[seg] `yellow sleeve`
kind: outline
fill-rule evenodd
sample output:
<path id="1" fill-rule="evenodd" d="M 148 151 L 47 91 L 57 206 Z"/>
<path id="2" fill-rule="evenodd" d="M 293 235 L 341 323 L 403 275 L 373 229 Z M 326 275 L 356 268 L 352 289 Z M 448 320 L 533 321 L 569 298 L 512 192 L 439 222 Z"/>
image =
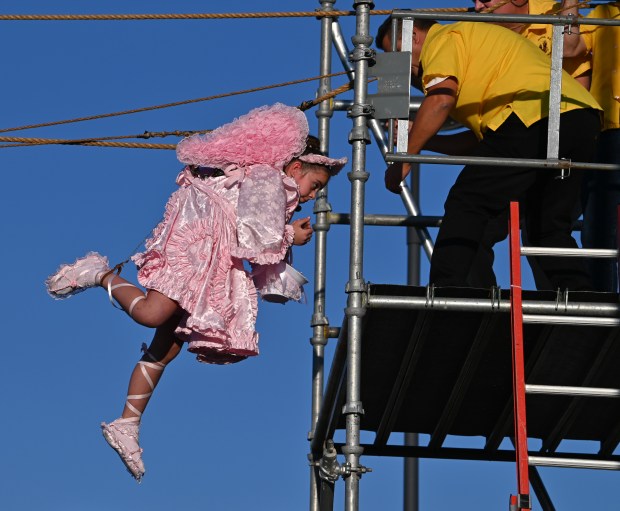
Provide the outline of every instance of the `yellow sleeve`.
<path id="1" fill-rule="evenodd" d="M 422 56 L 422 65 L 423 71 L 422 82 L 425 92 L 428 85 L 433 79 L 444 77 L 454 77 L 457 81 L 460 89 L 466 63 L 462 45 L 458 44 L 460 37 L 456 34 L 452 32 L 435 38 L 426 50 Z"/>

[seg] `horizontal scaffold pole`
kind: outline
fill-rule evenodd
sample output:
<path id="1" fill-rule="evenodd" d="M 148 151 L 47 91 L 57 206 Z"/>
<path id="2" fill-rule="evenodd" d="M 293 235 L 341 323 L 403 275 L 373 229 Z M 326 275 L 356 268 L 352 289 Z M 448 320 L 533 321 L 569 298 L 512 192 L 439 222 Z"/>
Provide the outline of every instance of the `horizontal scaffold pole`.
<path id="1" fill-rule="evenodd" d="M 568 160 L 540 159 L 510 158 L 492 158 L 488 157 L 460 156 L 418 155 L 399 153 L 387 153 L 384 160 L 389 163 L 426 163 L 446 165 L 512 166 L 513 167 L 523 167 L 540 169 L 563 170 L 575 169 L 612 171 L 616 171 L 620 170 L 620 165 L 610 164 L 579 162 L 573 162 Z"/>
<path id="2" fill-rule="evenodd" d="M 368 308 L 384 308 L 446 311 L 483 312 L 497 312 L 506 313 L 510 311 L 510 304 L 508 300 L 498 300 L 471 298 L 441 298 L 435 297 L 430 300 L 425 297 L 415 297 L 379 295 L 369 295 L 368 300 Z M 571 302 L 558 304 L 558 301 L 547 301 L 523 300 L 523 311 L 527 314 L 544 314 L 548 316 L 578 316 L 582 322 L 584 317 L 591 316 L 608 319 L 617 319 L 620 315 L 620 305 L 616 303 Z"/>
<path id="3" fill-rule="evenodd" d="M 480 13 L 476 12 L 466 13 L 436 12 L 426 12 L 407 10 L 395 10 L 390 14 L 394 18 L 406 18 L 429 19 L 440 21 L 464 21 L 501 23 L 523 23 L 528 24 L 535 23 L 540 24 L 563 25 L 572 25 L 576 21 L 574 16 L 566 15 L 533 15 L 511 14 Z M 620 25 L 620 20 L 615 19 L 593 18 L 579 18 L 578 23 L 582 25 L 604 25 L 613 26 Z"/>

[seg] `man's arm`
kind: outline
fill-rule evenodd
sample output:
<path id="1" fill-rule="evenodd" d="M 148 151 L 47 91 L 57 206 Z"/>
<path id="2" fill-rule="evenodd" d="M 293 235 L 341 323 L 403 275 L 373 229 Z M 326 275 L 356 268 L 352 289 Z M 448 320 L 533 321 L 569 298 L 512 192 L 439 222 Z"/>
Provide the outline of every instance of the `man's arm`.
<path id="1" fill-rule="evenodd" d="M 586 55 L 585 54 L 587 50 L 585 42 L 580 34 L 580 30 L 579 26 L 571 26 L 569 34 L 569 27 L 565 28 L 563 50 L 563 56 L 568 58 Z M 579 0 L 563 0 L 560 12 L 563 15 L 567 15 L 572 14 L 577 19 L 579 15 L 579 10 L 577 6 L 580 3 Z"/>
<path id="2" fill-rule="evenodd" d="M 418 154 L 439 130 L 447 119 L 450 112 L 456 103 L 458 84 L 455 78 L 449 76 L 447 79 L 427 90 L 427 94 L 417 112 L 415 122 L 408 138 L 408 154 Z M 400 193 L 399 183 L 410 173 L 410 164 L 391 164 L 385 172 L 385 184 L 387 189 L 395 193 Z"/>

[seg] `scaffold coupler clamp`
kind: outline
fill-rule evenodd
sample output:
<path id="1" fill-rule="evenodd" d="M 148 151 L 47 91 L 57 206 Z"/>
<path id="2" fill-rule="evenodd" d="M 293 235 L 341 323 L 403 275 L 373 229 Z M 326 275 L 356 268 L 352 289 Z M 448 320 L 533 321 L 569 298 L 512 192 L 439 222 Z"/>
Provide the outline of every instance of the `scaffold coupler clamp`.
<path id="1" fill-rule="evenodd" d="M 580 33 L 578 22 L 577 23 L 578 17 L 573 13 L 567 13 L 567 17 L 572 21 L 564 26 L 563 34 L 568 35 L 572 35 L 574 34 L 579 35 Z"/>
<path id="2" fill-rule="evenodd" d="M 562 158 L 556 161 L 558 162 L 560 169 L 560 173 L 556 177 L 556 179 L 562 180 L 567 178 L 570 177 L 571 161 L 570 159 Z"/>
<path id="3" fill-rule="evenodd" d="M 426 286 L 426 296 L 425 307 L 427 308 L 431 307 L 431 309 L 434 305 L 435 293 L 435 286 L 434 284 L 430 284 Z"/>
<path id="4" fill-rule="evenodd" d="M 501 307 L 501 286 L 492 286 L 491 291 L 491 307 L 492 311 L 500 311 Z"/>
<path id="5" fill-rule="evenodd" d="M 350 463 L 347 462 L 342 465 L 337 461 L 337 452 L 334 446 L 333 440 L 327 440 L 323 452 L 322 458 L 314 465 L 318 467 L 318 474 L 320 479 L 333 483 L 340 477 L 344 478 L 349 476 L 353 473 L 357 473 L 361 475 L 365 473 L 372 472 L 372 469 L 367 467 L 359 466 L 352 468 Z"/>
<path id="6" fill-rule="evenodd" d="M 555 310 L 558 311 L 562 304 L 564 307 L 564 312 L 568 312 L 569 292 L 568 288 L 563 291 L 558 287 L 556 291 L 556 301 Z"/>
<path id="7" fill-rule="evenodd" d="M 313 209 L 313 214 L 317 215 L 321 213 L 328 213 L 332 212 L 332 208 L 324 193 L 320 193 L 315 202 Z M 320 224 L 317 217 L 317 223 L 312 226 L 316 230 L 322 230 L 326 231 L 329 230 L 329 222 L 324 222 Z"/>
<path id="8" fill-rule="evenodd" d="M 372 472 L 372 468 L 367 467 L 360 465 L 353 467 L 351 466 L 350 462 L 346 462 L 346 463 L 340 466 L 340 471 L 343 478 L 346 478 L 350 476 L 354 473 L 358 474 L 361 477 L 363 474 Z"/>
<path id="9" fill-rule="evenodd" d="M 345 286 L 345 294 L 356 293 L 362 293 L 366 296 L 369 289 L 367 284 L 363 279 L 359 278 L 355 278 L 348 281 Z M 359 274 L 355 276 L 359 277 Z"/>
<path id="10" fill-rule="evenodd" d="M 531 498 L 529 494 L 520 494 L 516 495 L 510 495 L 510 502 L 509 511 L 531 510 Z"/>
<path id="11" fill-rule="evenodd" d="M 351 145 L 356 142 L 362 142 L 368 146 L 371 142 L 371 138 L 365 121 L 362 125 L 354 126 L 350 132 L 348 137 L 348 141 Z M 347 116 L 352 119 L 359 117 L 364 117 L 368 120 L 374 116 L 374 107 L 369 103 L 356 103 L 351 106 L 347 113 Z M 362 179 L 365 183 L 370 175 L 367 172 L 359 170 L 356 173 L 350 172 L 348 174 L 350 181 L 352 175 L 357 176 L 357 179 Z"/>
<path id="12" fill-rule="evenodd" d="M 354 62 L 363 60 L 367 60 L 371 65 L 374 64 L 376 56 L 376 52 L 374 49 L 367 46 L 361 46 L 357 47 L 350 52 L 348 57 L 351 62 Z M 372 43 L 372 38 L 370 37 L 368 38 L 364 38 L 363 43 L 370 44 Z"/>
<path id="13" fill-rule="evenodd" d="M 323 455 L 318 463 L 318 472 L 320 479 L 333 483 L 341 476 L 341 467 L 337 459 L 337 452 L 334 446 L 333 440 L 327 440 L 323 450 Z"/>

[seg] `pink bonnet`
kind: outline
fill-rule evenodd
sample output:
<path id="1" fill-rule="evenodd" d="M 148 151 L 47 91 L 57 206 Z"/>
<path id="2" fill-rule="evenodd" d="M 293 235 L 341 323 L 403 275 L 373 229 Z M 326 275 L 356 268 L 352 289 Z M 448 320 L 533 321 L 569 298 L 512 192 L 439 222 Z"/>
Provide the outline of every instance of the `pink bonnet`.
<path id="1" fill-rule="evenodd" d="M 269 106 L 264 106 L 254 109 L 249 112 L 205 135 L 193 135 L 180 141 L 177 146 L 177 157 L 182 163 L 206 167 L 223 168 L 232 164 L 242 167 L 257 164 L 266 164 L 281 169 L 293 158 L 302 154 L 306 147 L 306 141 L 308 134 L 308 122 L 303 112 L 296 108 L 279 103 Z"/>
<path id="2" fill-rule="evenodd" d="M 294 158 L 310 164 L 324 165 L 328 168 L 331 176 L 336 175 L 347 162 L 347 158 L 336 159 L 306 151 L 306 141 L 308 137 L 308 123 L 304 113 L 297 108 L 277 103 L 273 105 L 258 107 L 230 122 L 205 135 L 193 135 L 180 141 L 176 150 L 179 161 L 186 164 L 207 167 L 223 168 L 233 165 L 244 167 L 256 164 L 266 164 L 281 169 Z"/>

